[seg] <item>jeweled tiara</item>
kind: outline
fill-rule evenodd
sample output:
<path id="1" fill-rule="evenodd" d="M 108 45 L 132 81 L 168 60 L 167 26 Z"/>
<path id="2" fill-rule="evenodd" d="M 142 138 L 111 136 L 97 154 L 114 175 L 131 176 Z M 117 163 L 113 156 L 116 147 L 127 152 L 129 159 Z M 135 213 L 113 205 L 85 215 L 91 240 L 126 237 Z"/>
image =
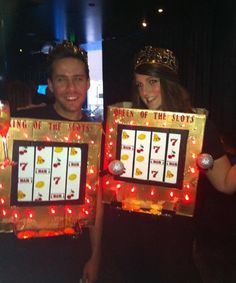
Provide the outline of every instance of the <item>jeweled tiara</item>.
<path id="1" fill-rule="evenodd" d="M 145 48 L 139 51 L 139 52 L 136 57 L 134 67 L 135 69 L 139 66 L 146 63 L 153 64 L 159 64 L 164 66 L 170 69 L 176 73 L 177 73 L 178 69 L 178 65 L 176 57 L 172 54 L 174 53 L 168 49 L 159 48 L 150 46 L 145 46 Z"/>
<path id="2" fill-rule="evenodd" d="M 57 52 L 57 51 L 62 49 L 66 49 L 72 53 L 76 55 L 78 54 L 84 61 L 84 62 L 88 63 L 88 60 L 87 53 L 84 49 L 79 46 L 75 45 L 70 41 L 66 40 L 65 40 L 61 43 L 57 44 L 55 48 L 53 50 L 52 48 L 52 53 Z"/>

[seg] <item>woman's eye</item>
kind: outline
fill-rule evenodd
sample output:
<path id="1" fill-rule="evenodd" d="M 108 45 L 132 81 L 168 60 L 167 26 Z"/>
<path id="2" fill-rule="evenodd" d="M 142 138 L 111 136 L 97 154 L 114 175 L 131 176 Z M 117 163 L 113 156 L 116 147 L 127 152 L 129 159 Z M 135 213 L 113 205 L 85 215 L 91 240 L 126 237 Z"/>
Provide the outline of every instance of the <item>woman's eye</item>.
<path id="1" fill-rule="evenodd" d="M 151 85 L 158 83 L 159 83 L 159 79 L 150 79 L 149 82 Z"/>
<path id="2" fill-rule="evenodd" d="M 143 87 L 142 86 L 142 84 L 140 83 L 136 83 L 136 87 L 139 88 Z"/>

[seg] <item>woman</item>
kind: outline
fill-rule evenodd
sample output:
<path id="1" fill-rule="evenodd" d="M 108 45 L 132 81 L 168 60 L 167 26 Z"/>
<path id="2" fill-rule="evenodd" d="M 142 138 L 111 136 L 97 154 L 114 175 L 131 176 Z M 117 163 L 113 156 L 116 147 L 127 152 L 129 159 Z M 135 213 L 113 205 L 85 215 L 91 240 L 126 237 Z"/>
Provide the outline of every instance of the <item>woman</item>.
<path id="1" fill-rule="evenodd" d="M 198 186 L 198 192 L 195 215 L 195 247 L 194 256 L 201 275 L 204 282 L 224 282 L 219 280 L 232 276 L 233 269 L 224 274 L 222 265 L 217 266 L 216 262 L 220 259 L 215 260 L 214 257 L 208 260 L 204 257 L 205 251 L 203 247 L 207 248 L 210 244 L 214 243 L 219 244 L 219 240 L 224 236 L 221 230 L 223 229 L 223 218 L 221 224 L 216 222 L 215 216 L 214 203 L 215 194 L 233 194 L 236 190 L 236 165 L 232 166 L 227 156 L 224 151 L 217 131 L 212 123 L 207 119 L 205 130 L 203 145 L 203 152 L 209 153 L 214 158 L 214 163 L 212 168 L 201 174 Z M 188 113 L 195 112 L 191 105 L 189 95 L 179 82 L 177 61 L 174 55 L 170 50 L 147 46 L 136 55 L 134 66 L 134 83 L 133 104 L 135 108 L 143 108 L 154 110 L 182 112 Z M 233 242 L 234 246 L 236 241 L 235 237 Z M 165 248 L 161 252 L 165 253 Z M 213 272 L 213 268 L 218 270 Z"/>
<path id="2" fill-rule="evenodd" d="M 148 46 L 137 55 L 134 68 L 135 93 L 134 98 L 134 106 L 140 108 L 146 108 L 156 110 L 182 112 L 194 112 L 191 106 L 189 96 L 186 90 L 179 83 L 177 72 L 177 63 L 176 59 L 171 51 L 164 49 Z M 229 160 L 224 152 L 216 130 L 213 137 L 214 126 L 209 124 L 209 120 L 206 125 L 203 151 L 211 154 L 214 160 L 214 167 L 206 172 L 206 176 L 217 190 L 230 195 L 236 191 L 236 166 L 231 166 Z M 209 130 L 211 134 L 209 137 Z"/>

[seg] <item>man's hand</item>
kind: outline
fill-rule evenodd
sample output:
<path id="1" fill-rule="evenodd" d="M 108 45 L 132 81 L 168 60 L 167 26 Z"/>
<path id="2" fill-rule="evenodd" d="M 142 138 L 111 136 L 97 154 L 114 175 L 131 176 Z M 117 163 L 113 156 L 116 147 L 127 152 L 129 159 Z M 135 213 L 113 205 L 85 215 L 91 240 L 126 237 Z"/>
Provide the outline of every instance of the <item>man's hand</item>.
<path id="1" fill-rule="evenodd" d="M 86 283 L 92 283 L 96 282 L 98 275 L 99 268 L 101 256 L 101 243 L 102 237 L 103 219 L 103 215 L 104 209 L 102 201 L 102 191 L 100 186 L 97 193 L 97 199 L 96 212 L 95 223 L 94 225 L 89 227 L 91 246 L 92 250 L 92 254 L 90 258 L 87 262 L 84 267 L 83 274 L 83 279 L 87 279 Z"/>
<path id="2" fill-rule="evenodd" d="M 83 274 L 83 278 L 85 281 L 83 282 L 90 283 L 95 283 L 98 277 L 98 273 L 100 261 L 100 255 L 95 255 L 97 256 L 92 256 L 86 263 L 84 267 Z"/>

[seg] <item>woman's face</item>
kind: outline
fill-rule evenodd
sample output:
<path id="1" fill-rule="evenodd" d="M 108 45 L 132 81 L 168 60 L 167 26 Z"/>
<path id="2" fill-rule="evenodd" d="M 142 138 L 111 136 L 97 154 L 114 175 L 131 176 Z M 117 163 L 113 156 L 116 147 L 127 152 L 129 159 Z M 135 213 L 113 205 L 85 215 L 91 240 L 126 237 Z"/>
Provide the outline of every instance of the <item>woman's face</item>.
<path id="1" fill-rule="evenodd" d="M 160 79 L 156 77 L 152 77 L 152 76 L 135 73 L 135 82 L 138 92 L 139 95 L 144 104 L 146 105 L 148 109 L 155 110 L 160 110 L 162 102 Z"/>

